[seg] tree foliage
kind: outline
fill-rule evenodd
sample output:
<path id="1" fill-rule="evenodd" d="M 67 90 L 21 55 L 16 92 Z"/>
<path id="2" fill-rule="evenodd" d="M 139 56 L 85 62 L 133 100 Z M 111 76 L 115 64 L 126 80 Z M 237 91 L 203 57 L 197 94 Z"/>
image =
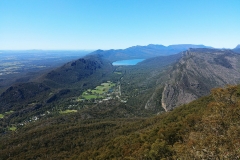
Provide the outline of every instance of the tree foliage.
<path id="1" fill-rule="evenodd" d="M 224 88 L 213 89 L 210 96 L 203 97 L 195 101 L 177 108 L 172 111 L 150 118 L 114 118 L 93 119 L 83 120 L 80 113 L 74 113 L 70 115 L 60 115 L 28 125 L 10 134 L 2 135 L 0 139 L 0 153 L 1 159 L 100 159 L 182 159 L 239 159 L 240 149 L 240 86 L 228 86 Z"/>

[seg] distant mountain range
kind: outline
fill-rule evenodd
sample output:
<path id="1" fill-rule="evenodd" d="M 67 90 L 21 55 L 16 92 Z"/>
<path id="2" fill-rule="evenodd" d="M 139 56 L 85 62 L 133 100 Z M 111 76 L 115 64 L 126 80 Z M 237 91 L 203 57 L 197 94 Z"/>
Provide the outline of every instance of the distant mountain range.
<path id="1" fill-rule="evenodd" d="M 211 47 L 206 46 L 202 45 L 184 44 L 166 46 L 162 45 L 157 45 L 151 44 L 147 46 L 134 46 L 126 49 L 110 50 L 97 50 L 89 54 L 98 54 L 103 56 L 103 58 L 107 59 L 112 62 L 121 60 L 132 59 L 146 59 L 159 56 L 165 56 L 179 53 L 180 52 L 184 51 L 190 48 L 213 48 Z"/>

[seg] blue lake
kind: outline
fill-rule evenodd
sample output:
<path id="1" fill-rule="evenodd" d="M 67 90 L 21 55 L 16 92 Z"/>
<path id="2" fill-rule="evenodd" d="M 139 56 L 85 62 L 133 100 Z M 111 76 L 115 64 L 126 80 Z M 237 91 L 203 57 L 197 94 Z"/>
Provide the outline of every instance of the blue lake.
<path id="1" fill-rule="evenodd" d="M 124 60 L 113 62 L 112 64 L 116 66 L 117 65 L 135 65 L 140 62 L 146 59 L 131 59 L 129 60 Z"/>

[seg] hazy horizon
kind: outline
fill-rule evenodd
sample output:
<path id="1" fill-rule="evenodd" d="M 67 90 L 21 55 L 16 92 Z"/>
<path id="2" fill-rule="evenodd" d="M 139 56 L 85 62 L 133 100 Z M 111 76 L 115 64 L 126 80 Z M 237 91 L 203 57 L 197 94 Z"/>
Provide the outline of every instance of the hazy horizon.
<path id="1" fill-rule="evenodd" d="M 239 8 L 240 4 L 240 0 L 232 0 L 228 1 L 224 0 L 203 0 L 199 1 L 185 0 L 154 0 L 150 1 L 142 0 L 113 0 L 105 0 L 101 1 L 97 0 L 73 0 L 69 1 L 61 0 L 23 0 L 19 1 L 9 0 L 0 0 L 0 7 L 1 12 L 0 17 L 0 50 L 95 50 L 100 49 L 104 50 L 113 49 L 124 49 L 129 47 L 138 45 L 145 46 L 149 44 L 158 44 L 166 46 L 174 44 L 201 44 L 217 48 L 235 48 L 240 42 L 240 23 L 238 20 L 240 16 L 240 12 Z"/>
<path id="2" fill-rule="evenodd" d="M 77 51 L 86 52 L 93 52 L 97 50 L 112 50 L 112 49 L 116 50 L 121 49 L 125 49 L 138 46 L 142 46 L 155 45 L 161 45 L 163 44 L 148 44 L 146 45 L 139 45 L 131 46 L 124 48 L 112 48 L 104 49 L 100 48 L 96 49 L 0 49 L 0 51 L 51 51 L 49 52 L 54 51 L 64 51 L 79 52 Z M 203 44 L 173 44 L 169 45 L 163 45 L 163 46 L 167 47 L 173 45 L 203 45 L 207 47 L 212 47 L 216 49 L 233 49 L 237 47 L 237 44 L 235 47 L 231 48 L 227 48 L 221 47 L 217 48 L 212 46 L 208 46 Z"/>

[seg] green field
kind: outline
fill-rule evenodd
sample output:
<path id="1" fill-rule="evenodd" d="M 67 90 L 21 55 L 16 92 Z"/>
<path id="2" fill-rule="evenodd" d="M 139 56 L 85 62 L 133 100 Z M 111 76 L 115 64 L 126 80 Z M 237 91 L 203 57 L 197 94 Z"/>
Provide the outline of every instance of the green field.
<path id="1" fill-rule="evenodd" d="M 86 99 L 87 100 L 101 98 L 105 98 L 105 95 L 103 95 L 109 91 L 109 89 L 110 89 L 116 85 L 116 84 L 113 83 L 109 81 L 105 83 L 103 83 L 99 86 L 95 87 L 96 88 L 92 90 L 90 89 L 86 90 L 88 91 L 83 92 L 82 96 L 81 94 L 82 99 Z"/>
<path id="2" fill-rule="evenodd" d="M 11 131 L 16 131 L 17 127 L 13 126 L 8 129 Z"/>
<path id="3" fill-rule="evenodd" d="M 0 114 L 0 118 L 4 118 L 4 115 L 2 114 Z"/>
<path id="4" fill-rule="evenodd" d="M 66 111 L 61 111 L 58 113 L 63 114 L 72 113 L 76 113 L 78 111 L 76 110 L 64 110 Z"/>
<path id="5" fill-rule="evenodd" d="M 95 99 L 99 96 L 90 94 L 85 94 L 81 96 L 83 97 L 83 98 L 88 100 L 93 99 Z"/>
<path id="6" fill-rule="evenodd" d="M 7 112 L 4 113 L 7 115 L 12 113 L 15 112 L 11 110 Z"/>
<path id="7" fill-rule="evenodd" d="M 113 73 L 121 75 L 122 73 L 121 72 L 117 72 L 117 71 Z"/>
<path id="8" fill-rule="evenodd" d="M 92 93 L 99 94 L 103 94 L 105 92 L 102 90 L 92 90 Z"/>
<path id="9" fill-rule="evenodd" d="M 12 111 L 5 112 L 4 114 L 0 114 L 0 119 L 4 118 L 5 115 L 8 115 L 14 112 L 15 111 L 10 110 Z"/>

